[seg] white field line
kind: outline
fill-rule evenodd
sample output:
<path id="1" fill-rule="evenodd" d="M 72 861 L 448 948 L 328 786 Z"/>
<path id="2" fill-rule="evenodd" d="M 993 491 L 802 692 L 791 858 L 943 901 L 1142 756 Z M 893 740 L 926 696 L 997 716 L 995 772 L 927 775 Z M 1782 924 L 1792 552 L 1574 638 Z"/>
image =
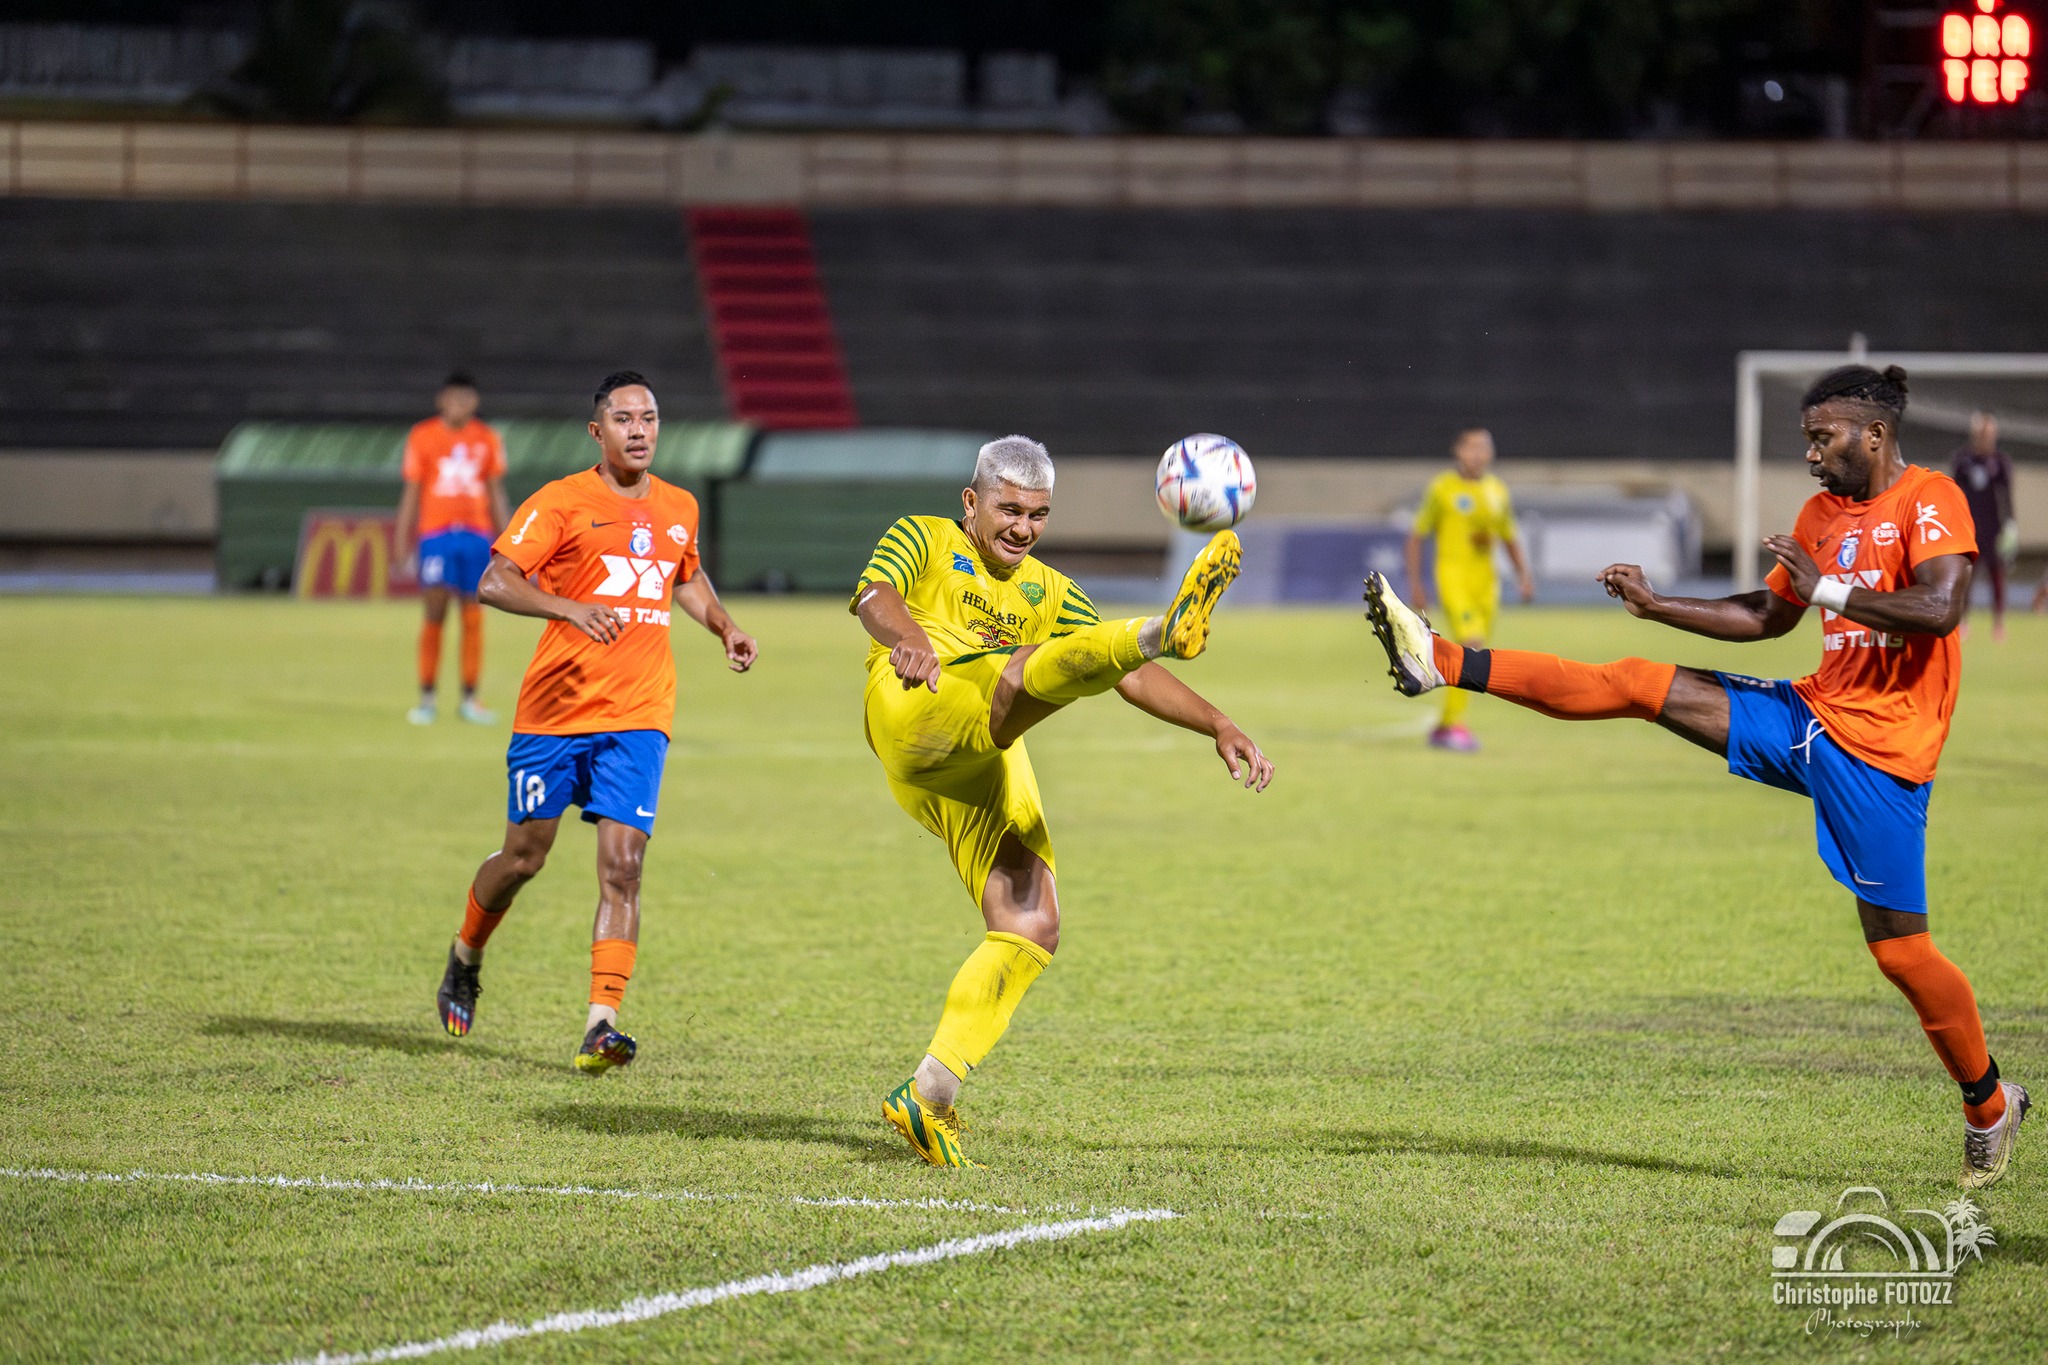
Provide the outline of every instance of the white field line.
<path id="1" fill-rule="evenodd" d="M 571 1333 L 644 1321 L 736 1298 L 801 1292 L 895 1268 L 925 1265 L 1032 1243 L 1057 1241 L 1088 1233 L 1120 1229 L 1134 1222 L 1161 1221 L 1179 1216 L 1169 1209 L 1117 1210 L 1105 1216 L 1031 1225 L 836 1263 L 816 1264 L 791 1273 L 771 1273 L 710 1286 L 624 1301 L 617 1309 L 592 1309 L 554 1314 L 522 1325 L 504 1321 L 426 1341 L 410 1342 L 362 1353 L 317 1355 L 295 1359 L 289 1365 L 375 1365 L 379 1362 L 423 1357 L 453 1350 L 473 1350 L 533 1336 Z"/>
<path id="2" fill-rule="evenodd" d="M 496 1183 L 432 1183 L 409 1178 L 399 1180 L 161 1172 L 139 1170 L 117 1173 L 37 1168 L 0 1168 L 0 1179 L 65 1183 L 176 1183 L 223 1186 L 253 1186 L 288 1189 L 449 1194 L 576 1196 L 660 1202 L 729 1202 L 759 1199 L 802 1207 L 937 1210 L 1026 1216 L 1035 1212 L 1030 1208 L 934 1198 L 892 1200 L 862 1196 L 765 1196 L 684 1191 L 663 1192 L 574 1185 L 551 1186 Z M 1034 1211 L 1041 1214 L 1081 1212 L 1073 1205 L 1045 1205 Z"/>

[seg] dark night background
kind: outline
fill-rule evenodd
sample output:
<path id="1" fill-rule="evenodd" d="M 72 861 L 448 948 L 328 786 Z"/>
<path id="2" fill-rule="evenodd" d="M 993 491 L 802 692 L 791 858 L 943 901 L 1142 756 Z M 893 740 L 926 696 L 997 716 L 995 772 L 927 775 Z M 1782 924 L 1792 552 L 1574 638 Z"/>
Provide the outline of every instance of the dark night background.
<path id="1" fill-rule="evenodd" d="M 703 42 L 950 48 L 974 54 L 1006 50 L 1049 52 L 1058 58 L 1065 81 L 1097 89 L 1128 128 L 1293 133 L 1328 131 L 1333 99 L 1356 112 L 1362 130 L 1388 134 L 1506 136 L 1757 135 L 1819 132 L 1797 82 L 1828 77 L 1859 81 L 1873 56 L 1864 39 L 1880 0 L 1109 0 L 899 0 L 884 6 L 832 0 L 616 0 L 600 6 L 570 6 L 551 0 L 422 0 L 376 6 L 429 32 L 538 37 L 632 37 L 655 41 L 664 61 L 676 61 Z M 5 16 L 16 21 L 253 25 L 264 6 L 251 3 L 190 4 L 166 0 L 12 0 Z M 1745 92 L 1769 78 L 1790 82 L 1796 98 L 1762 112 Z"/>

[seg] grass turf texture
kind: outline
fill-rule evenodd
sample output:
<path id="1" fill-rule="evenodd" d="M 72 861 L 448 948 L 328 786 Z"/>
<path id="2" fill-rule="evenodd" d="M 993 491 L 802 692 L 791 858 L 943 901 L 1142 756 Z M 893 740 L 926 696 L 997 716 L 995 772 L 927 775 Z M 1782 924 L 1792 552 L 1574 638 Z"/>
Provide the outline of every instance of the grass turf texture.
<path id="1" fill-rule="evenodd" d="M 1017 1215 L 791 1207 L 787 1194 L 1176 1208 L 1183 1219 L 496 1350 L 495 1360 L 896 1358 L 925 1343 L 961 1358 L 1794 1358 L 1906 1353 L 1928 1361 L 2036 1357 L 2048 1346 L 2048 1130 L 2030 1134 L 2010 1181 L 1981 1199 L 2000 1243 L 1902 1345 L 1822 1331 L 1768 1300 L 1772 1224 L 1867 1184 L 1914 1208 L 1951 1199 L 1960 1138 L 1955 1090 L 1861 944 L 1851 903 L 1818 865 L 1805 803 L 1725 776 L 1713 758 L 1638 722 L 1569 726 L 1480 700 L 1476 758 L 1423 749 L 1432 703 L 1399 701 L 1355 612 L 1226 612 L 1209 655 L 1182 669 L 1275 755 L 1280 778 L 1263 798 L 1233 789 L 1207 745 L 1106 698 L 1080 704 L 1030 737 L 1061 857 L 1065 946 L 963 1101 L 986 1172 L 938 1173 L 916 1165 L 876 1112 L 928 1037 L 948 977 L 982 931 L 938 844 L 901 816 L 860 738 L 861 638 L 837 603 L 741 601 L 765 652 L 753 677 L 725 675 L 708 638 L 679 625 L 683 709 L 646 872 L 644 945 L 623 1020 L 643 1049 L 629 1073 L 594 1081 L 572 1074 L 586 981 L 593 838 L 575 821 L 491 945 L 477 1032 L 462 1042 L 438 1034 L 431 999 L 468 876 L 501 827 L 504 728 L 407 727 L 413 611 L 272 601 L 0 601 L 0 1051 L 0 1165 L 606 1185 L 746 1195 L 721 1203 L 0 1181 L 0 1358 L 253 1360 L 378 1346 L 1018 1225 Z M 2005 1072 L 2048 1093 L 2042 841 L 2048 622 L 2022 617 L 2002 648 L 1980 627 L 1932 816 L 1937 939 L 1974 979 Z M 1724 648 L 1594 610 L 1511 614 L 1506 640 L 1595 659 L 1633 652 L 1766 674 L 1803 673 L 1817 650 L 1812 625 L 1777 645 Z M 534 627 L 493 614 L 487 700 L 507 711 Z"/>

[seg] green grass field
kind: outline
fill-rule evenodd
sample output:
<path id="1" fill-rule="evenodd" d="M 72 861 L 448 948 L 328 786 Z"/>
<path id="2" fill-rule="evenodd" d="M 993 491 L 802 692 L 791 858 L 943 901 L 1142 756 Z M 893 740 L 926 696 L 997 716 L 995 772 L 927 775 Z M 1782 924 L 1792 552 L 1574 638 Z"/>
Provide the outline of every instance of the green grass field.
<path id="1" fill-rule="evenodd" d="M 1769 1299 L 1773 1223 L 1865 1184 L 1915 1208 L 1951 1199 L 1960 1137 L 1955 1090 L 1861 944 L 1852 905 L 1817 863 L 1804 802 L 1729 778 L 1709 756 L 1641 723 L 1567 726 L 1481 700 L 1476 758 L 1424 750 L 1425 705 L 1397 700 L 1355 613 L 1230 612 L 1189 676 L 1267 747 L 1281 771 L 1263 798 L 1232 788 L 1207 746 L 1107 698 L 1076 706 L 1030 738 L 1061 857 L 1064 947 L 962 1102 L 988 1172 L 928 1171 L 880 1123 L 879 1099 L 919 1057 L 950 974 L 981 932 L 939 846 L 896 809 L 859 734 L 859 629 L 833 602 L 739 601 L 765 652 L 753 677 L 724 674 L 708 639 L 678 626 L 683 701 L 646 882 L 641 960 L 624 1015 L 642 1050 L 630 1072 L 592 1082 L 568 1068 L 584 1012 L 593 838 L 575 823 L 492 944 L 478 1030 L 461 1042 L 438 1033 L 431 999 L 469 874 L 499 836 L 506 728 L 406 727 L 413 611 L 272 601 L 0 600 L 0 1223 L 0 1359 L 265 1361 L 380 1347 L 1110 1210 L 1171 1208 L 1179 1217 L 516 1343 L 463 1359 L 1469 1359 L 2039 1359 L 2048 1348 L 2048 1129 L 2023 1142 L 2014 1176 L 1980 1200 L 1999 1242 L 1903 1340 L 1822 1329 Z M 1973 977 L 2006 1074 L 2048 1091 L 2048 851 L 2048 622 L 2025 617 L 2002 648 L 1978 632 L 1933 814 L 1936 937 Z M 1816 634 L 1743 650 L 1697 642 L 1600 610 L 1512 614 L 1505 640 L 1588 657 L 1639 653 L 1772 675 L 1806 671 Z M 716 1199 L 25 1179 L 27 1169 L 602 1187 Z M 534 629 L 494 615 L 486 699 L 508 711 Z M 934 1197 L 1012 1211 L 914 1206 Z M 839 1195 L 911 1204 L 821 1206 Z"/>

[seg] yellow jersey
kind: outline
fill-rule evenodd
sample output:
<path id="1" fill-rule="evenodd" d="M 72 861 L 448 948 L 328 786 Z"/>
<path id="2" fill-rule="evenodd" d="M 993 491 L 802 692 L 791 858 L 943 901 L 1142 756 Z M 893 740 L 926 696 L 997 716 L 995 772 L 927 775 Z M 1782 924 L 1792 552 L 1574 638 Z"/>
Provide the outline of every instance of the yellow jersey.
<path id="1" fill-rule="evenodd" d="M 1508 486 L 1492 473 L 1471 481 L 1455 470 L 1447 470 L 1430 483 L 1413 527 L 1416 536 L 1435 536 L 1437 575 L 1491 575 L 1495 543 L 1518 538 Z"/>
<path id="2" fill-rule="evenodd" d="M 856 612 L 861 597 L 873 584 L 888 582 L 903 598 L 914 621 L 929 635 L 942 663 L 956 663 L 973 656 L 1039 643 L 1099 623 L 1099 613 L 1083 590 L 1070 579 L 1028 555 L 1007 579 L 992 573 L 959 523 L 931 515 L 899 518 L 882 537 L 855 590 L 848 610 Z M 870 669 L 889 652 L 875 642 L 866 659 Z"/>

